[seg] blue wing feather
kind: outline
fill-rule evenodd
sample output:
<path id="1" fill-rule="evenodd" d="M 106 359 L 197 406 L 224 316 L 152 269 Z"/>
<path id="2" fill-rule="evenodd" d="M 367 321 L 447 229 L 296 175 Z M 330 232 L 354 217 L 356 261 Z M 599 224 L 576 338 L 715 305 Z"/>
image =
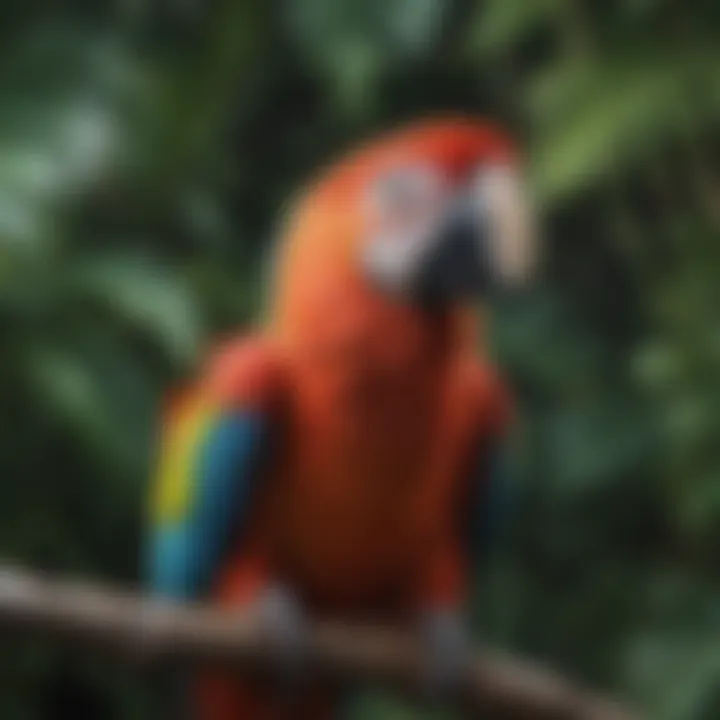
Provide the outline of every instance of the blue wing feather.
<path id="1" fill-rule="evenodd" d="M 242 530 L 245 525 L 252 497 L 262 471 L 261 464 L 267 433 L 267 422 L 262 413 L 250 411 L 235 411 L 221 414 L 214 419 L 197 450 L 192 470 L 194 490 L 193 497 L 182 517 L 169 522 L 161 522 L 153 531 L 150 539 L 149 568 L 151 590 L 156 594 L 181 599 L 190 599 L 199 595 L 204 591 L 221 562 L 231 534 Z"/>

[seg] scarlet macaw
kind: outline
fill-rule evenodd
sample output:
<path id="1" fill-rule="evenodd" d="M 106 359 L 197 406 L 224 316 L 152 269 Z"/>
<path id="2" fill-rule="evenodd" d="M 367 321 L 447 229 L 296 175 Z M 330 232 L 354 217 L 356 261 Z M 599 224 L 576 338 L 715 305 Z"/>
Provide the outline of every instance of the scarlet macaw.
<path id="1" fill-rule="evenodd" d="M 159 594 L 185 600 L 205 599 L 225 607 L 259 606 L 270 610 L 264 616 L 289 647 L 306 617 L 330 617 L 418 624 L 437 663 L 432 677 L 449 679 L 468 647 L 466 615 L 470 575 L 479 554 L 485 551 L 491 497 L 502 478 L 490 471 L 499 459 L 510 416 L 508 393 L 496 370 L 478 347 L 476 299 L 483 300 L 494 287 L 522 282 L 531 271 L 534 257 L 517 154 L 506 134 L 486 122 L 452 119 L 428 121 L 393 132 L 360 148 L 323 173 L 295 204 L 275 258 L 266 320 L 254 333 L 226 344 L 213 355 L 189 392 L 174 406 L 165 425 L 149 546 L 151 587 Z M 202 720 L 273 719 L 283 714 L 271 690 L 232 676 L 208 673 L 198 682 L 198 716 Z M 336 717 L 337 697 L 309 693 L 292 717 Z"/>

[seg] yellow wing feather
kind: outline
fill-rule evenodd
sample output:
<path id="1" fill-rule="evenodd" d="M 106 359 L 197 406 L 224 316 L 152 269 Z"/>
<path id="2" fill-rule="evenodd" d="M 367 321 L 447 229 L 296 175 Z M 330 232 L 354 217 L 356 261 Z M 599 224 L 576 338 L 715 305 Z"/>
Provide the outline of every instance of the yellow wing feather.
<path id="1" fill-rule="evenodd" d="M 195 464 L 197 460 L 198 450 L 218 410 L 196 392 L 183 401 L 164 421 L 160 443 L 158 462 L 151 506 L 151 515 L 154 523 L 172 523 L 181 521 L 190 509 L 193 498 Z"/>

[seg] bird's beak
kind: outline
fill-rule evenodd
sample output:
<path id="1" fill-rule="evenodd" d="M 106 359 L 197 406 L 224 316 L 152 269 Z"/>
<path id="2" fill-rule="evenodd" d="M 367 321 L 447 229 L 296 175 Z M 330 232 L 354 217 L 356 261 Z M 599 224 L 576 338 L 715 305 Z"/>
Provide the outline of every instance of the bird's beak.
<path id="1" fill-rule="evenodd" d="M 418 270 L 416 286 L 419 298 L 424 302 L 445 304 L 459 301 L 482 300 L 493 294 L 527 289 L 535 275 L 538 245 L 533 212 L 527 197 L 521 192 L 513 176 L 499 170 L 494 173 L 485 171 L 452 206 L 438 227 L 434 241 L 430 243 Z"/>
<path id="2" fill-rule="evenodd" d="M 449 213 L 438 229 L 438 234 L 425 256 L 418 270 L 416 285 L 416 296 L 423 304 L 442 305 L 484 297 L 491 291 L 494 280 L 487 251 L 487 229 L 468 206 L 461 206 Z"/>

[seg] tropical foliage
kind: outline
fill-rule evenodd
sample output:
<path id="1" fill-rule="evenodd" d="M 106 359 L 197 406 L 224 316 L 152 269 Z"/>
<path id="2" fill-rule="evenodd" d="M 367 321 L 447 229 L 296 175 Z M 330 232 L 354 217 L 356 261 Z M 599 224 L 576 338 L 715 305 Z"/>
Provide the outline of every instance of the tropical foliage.
<path id="1" fill-rule="evenodd" d="M 137 581 L 143 500 L 158 397 L 174 379 L 189 369 L 212 337 L 248 322 L 261 303 L 262 260 L 284 203 L 321 162 L 380 128 L 426 113 L 457 110 L 494 116 L 512 127 L 528 148 L 529 168 L 547 229 L 546 280 L 527 303 L 496 306 L 495 346 L 521 397 L 526 430 L 518 446 L 523 492 L 501 553 L 479 580 L 487 589 L 478 612 L 487 641 L 552 662 L 573 676 L 626 693 L 660 720 L 709 720 L 720 717 L 720 330 L 716 312 L 720 299 L 720 49 L 720 4 L 701 0 L 317 0 L 264 2 L 247 0 L 69 0 L 5 1 L 0 31 L 0 293 L 2 432 L 0 451 L 0 549 L 3 556 L 39 567 L 131 583 Z M 153 701 L 147 680 L 111 663 L 66 655 L 40 641 L 6 643 L 0 653 L 0 715 L 4 718 L 151 717 Z M 370 696 L 356 710 L 364 718 L 420 717 L 387 698 Z"/>

